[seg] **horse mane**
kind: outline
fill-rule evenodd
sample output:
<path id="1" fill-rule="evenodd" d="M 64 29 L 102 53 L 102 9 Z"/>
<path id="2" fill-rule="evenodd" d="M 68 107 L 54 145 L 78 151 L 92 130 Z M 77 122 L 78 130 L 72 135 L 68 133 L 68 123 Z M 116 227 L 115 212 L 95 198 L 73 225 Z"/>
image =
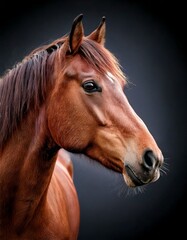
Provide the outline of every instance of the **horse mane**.
<path id="1" fill-rule="evenodd" d="M 117 78 L 122 81 L 127 80 L 122 70 L 121 71 L 121 66 L 117 58 L 109 51 L 100 44 L 94 41 L 89 39 L 85 39 L 82 43 L 79 49 L 79 52 L 83 57 L 95 70 L 100 72 L 101 74 L 105 75 L 108 70 L 111 73 Z"/>
<path id="2" fill-rule="evenodd" d="M 5 73 L 5 74 L 0 80 L 0 149 L 4 145 L 6 141 L 16 128 L 30 109 L 38 110 L 46 98 L 47 90 L 52 84 L 52 79 L 50 77 L 54 70 L 54 63 L 56 55 L 60 52 L 60 48 L 64 43 L 68 36 L 65 36 L 56 40 L 48 45 L 44 45 L 34 50 L 19 63 Z M 116 77 L 124 78 L 124 77 L 117 59 L 108 50 L 92 40 L 85 38 L 80 47 L 78 53 L 95 69 L 103 74 L 109 71 Z M 64 58 L 66 53 L 64 50 Z"/>
<path id="3" fill-rule="evenodd" d="M 36 49 L 27 56 L 20 62 L 15 65 L 12 69 L 7 70 L 3 77 L 0 80 L 0 149 L 8 138 L 13 132 L 20 122 L 30 109 L 39 109 L 39 108 L 45 99 L 48 85 L 49 87 L 50 75 L 53 71 L 53 64 L 55 57 L 56 53 L 56 49 L 59 48 L 63 41 L 58 46 L 57 41 L 50 44 L 42 46 Z"/>

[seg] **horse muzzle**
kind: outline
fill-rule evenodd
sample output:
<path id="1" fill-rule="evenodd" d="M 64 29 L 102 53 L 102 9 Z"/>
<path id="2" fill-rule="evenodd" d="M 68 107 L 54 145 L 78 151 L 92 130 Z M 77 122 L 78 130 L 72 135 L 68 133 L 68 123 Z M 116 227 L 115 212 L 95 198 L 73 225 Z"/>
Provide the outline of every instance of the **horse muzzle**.
<path id="1" fill-rule="evenodd" d="M 163 163 L 163 156 L 156 157 L 153 152 L 154 151 L 148 150 L 146 150 L 143 155 L 141 163 L 137 165 L 128 163 L 129 164 L 125 164 L 125 169 L 126 175 L 124 172 L 124 178 L 126 182 L 129 187 L 134 187 L 144 185 L 157 180 L 160 176 L 160 169 Z"/>

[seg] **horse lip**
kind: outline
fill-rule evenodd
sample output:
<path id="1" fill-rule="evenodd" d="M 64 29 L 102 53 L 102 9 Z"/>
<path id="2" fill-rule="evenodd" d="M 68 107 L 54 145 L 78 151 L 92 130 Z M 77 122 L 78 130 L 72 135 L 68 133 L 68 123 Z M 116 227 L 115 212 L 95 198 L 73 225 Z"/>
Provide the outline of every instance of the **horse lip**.
<path id="1" fill-rule="evenodd" d="M 145 184 L 142 180 L 141 181 L 139 177 L 137 177 L 137 176 L 130 166 L 128 165 L 126 165 L 125 168 L 128 175 L 131 179 L 133 183 L 137 186 L 140 186 Z"/>

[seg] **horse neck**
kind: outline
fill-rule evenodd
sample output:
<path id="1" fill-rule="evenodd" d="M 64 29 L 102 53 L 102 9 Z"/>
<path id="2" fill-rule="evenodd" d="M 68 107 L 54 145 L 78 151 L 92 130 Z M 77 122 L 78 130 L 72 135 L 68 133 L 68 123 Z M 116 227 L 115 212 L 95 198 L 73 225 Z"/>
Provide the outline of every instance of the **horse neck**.
<path id="1" fill-rule="evenodd" d="M 1 212 L 0 220 L 4 221 L 8 218 L 13 218 L 15 222 L 14 224 L 20 226 L 30 221 L 36 209 L 44 197 L 50 182 L 51 177 L 52 175 L 58 148 L 51 139 L 46 126 L 45 111 L 44 108 L 37 115 L 30 112 L 13 134 L 4 147 L 2 152 L 0 152 L 0 187 L 1 191 L 0 208 L 0 214 Z"/>

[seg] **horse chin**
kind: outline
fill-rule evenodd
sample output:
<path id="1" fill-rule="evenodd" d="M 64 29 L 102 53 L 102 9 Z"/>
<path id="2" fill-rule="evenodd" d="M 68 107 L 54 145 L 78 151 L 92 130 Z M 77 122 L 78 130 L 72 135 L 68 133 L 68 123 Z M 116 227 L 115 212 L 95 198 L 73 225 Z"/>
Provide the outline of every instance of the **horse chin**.
<path id="1" fill-rule="evenodd" d="M 160 173 L 158 169 L 154 174 L 154 176 L 148 177 L 146 178 L 141 176 L 141 174 L 136 173 L 131 166 L 127 165 L 125 167 L 125 173 L 123 173 L 123 176 L 125 181 L 127 185 L 128 186 L 133 188 L 136 187 L 145 185 L 149 183 L 154 182 L 159 179 Z"/>
<path id="2" fill-rule="evenodd" d="M 126 183 L 129 187 L 134 187 L 141 186 L 145 184 L 136 174 L 132 169 L 133 168 L 131 168 L 127 165 L 126 167 L 125 165 L 126 174 L 123 174 L 124 178 L 124 179 Z"/>

